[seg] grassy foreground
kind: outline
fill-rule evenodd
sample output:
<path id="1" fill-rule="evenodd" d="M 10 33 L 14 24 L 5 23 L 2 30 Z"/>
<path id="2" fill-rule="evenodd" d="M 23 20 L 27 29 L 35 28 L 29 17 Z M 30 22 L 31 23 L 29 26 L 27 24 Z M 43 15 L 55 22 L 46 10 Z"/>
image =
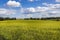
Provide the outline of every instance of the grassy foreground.
<path id="1" fill-rule="evenodd" d="M 7 20 L 5 21 L 0 21 L 0 40 L 60 40 L 60 21 L 56 21 L 44 20 Z"/>

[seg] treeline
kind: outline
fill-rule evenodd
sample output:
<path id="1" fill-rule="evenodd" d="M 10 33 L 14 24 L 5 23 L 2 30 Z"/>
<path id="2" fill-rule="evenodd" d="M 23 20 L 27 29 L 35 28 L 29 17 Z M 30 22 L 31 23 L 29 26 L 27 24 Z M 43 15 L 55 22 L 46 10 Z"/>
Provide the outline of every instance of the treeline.
<path id="1" fill-rule="evenodd" d="M 22 19 L 22 20 L 56 20 L 59 21 L 60 20 L 60 17 L 32 18 L 31 16 L 30 18 L 24 18 L 24 19 Z M 18 20 L 16 18 L 10 18 L 10 17 L 0 17 L 0 21 L 3 21 L 3 20 Z M 21 19 L 20 20 L 21 20 Z"/>
<path id="2" fill-rule="evenodd" d="M 16 18 L 4 17 L 0 17 L 0 21 L 7 20 L 16 20 Z"/>
<path id="3" fill-rule="evenodd" d="M 40 18 L 34 18 L 30 17 L 32 18 L 24 18 L 24 20 L 55 20 L 59 21 L 60 19 L 60 17 L 52 17 Z"/>
<path id="4" fill-rule="evenodd" d="M 34 18 L 30 17 L 32 18 L 24 18 L 24 20 L 40 20 L 40 18 Z"/>

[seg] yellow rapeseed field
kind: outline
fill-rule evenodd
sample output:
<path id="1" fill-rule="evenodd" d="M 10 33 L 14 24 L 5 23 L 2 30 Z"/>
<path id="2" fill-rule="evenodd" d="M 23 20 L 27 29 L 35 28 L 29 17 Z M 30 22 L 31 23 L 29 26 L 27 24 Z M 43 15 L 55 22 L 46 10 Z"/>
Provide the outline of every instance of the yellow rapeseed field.
<path id="1" fill-rule="evenodd" d="M 0 21 L 0 40 L 60 40 L 60 21 L 56 21 L 48 20 L 6 20 L 4 21 Z"/>

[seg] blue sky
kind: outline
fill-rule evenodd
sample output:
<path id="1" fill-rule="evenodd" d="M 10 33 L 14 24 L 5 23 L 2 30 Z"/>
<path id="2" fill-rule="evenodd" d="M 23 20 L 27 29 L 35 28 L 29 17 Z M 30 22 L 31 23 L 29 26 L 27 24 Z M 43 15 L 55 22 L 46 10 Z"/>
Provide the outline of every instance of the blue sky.
<path id="1" fill-rule="evenodd" d="M 34 0 L 32 1 L 34 2 L 32 2 L 28 0 L 20 0 L 22 1 L 18 0 L 11 0 L 14 1 L 20 2 L 23 7 L 31 7 L 42 6 L 42 3 L 46 3 L 44 2 L 49 3 L 53 3 L 51 4 L 56 3 L 55 0 L 36 0 L 38 1 Z M 3 5 L 9 1 L 10 0 L 0 0 L 0 6 L 3 7 Z"/>
<path id="2" fill-rule="evenodd" d="M 7 17 L 13 17 L 22 18 L 29 17 L 27 18 L 32 17 L 36 18 L 47 17 L 53 17 L 60 16 L 60 0 L 0 0 L 0 16 Z"/>

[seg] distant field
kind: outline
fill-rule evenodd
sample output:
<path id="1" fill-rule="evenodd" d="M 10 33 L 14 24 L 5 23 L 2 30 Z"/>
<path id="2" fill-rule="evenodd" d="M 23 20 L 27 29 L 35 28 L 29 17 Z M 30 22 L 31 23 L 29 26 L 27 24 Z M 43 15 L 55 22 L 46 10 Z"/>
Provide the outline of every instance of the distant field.
<path id="1" fill-rule="evenodd" d="M 56 21 L 48 20 L 7 20 L 5 21 L 0 21 L 0 40 L 60 40 L 60 21 Z"/>

